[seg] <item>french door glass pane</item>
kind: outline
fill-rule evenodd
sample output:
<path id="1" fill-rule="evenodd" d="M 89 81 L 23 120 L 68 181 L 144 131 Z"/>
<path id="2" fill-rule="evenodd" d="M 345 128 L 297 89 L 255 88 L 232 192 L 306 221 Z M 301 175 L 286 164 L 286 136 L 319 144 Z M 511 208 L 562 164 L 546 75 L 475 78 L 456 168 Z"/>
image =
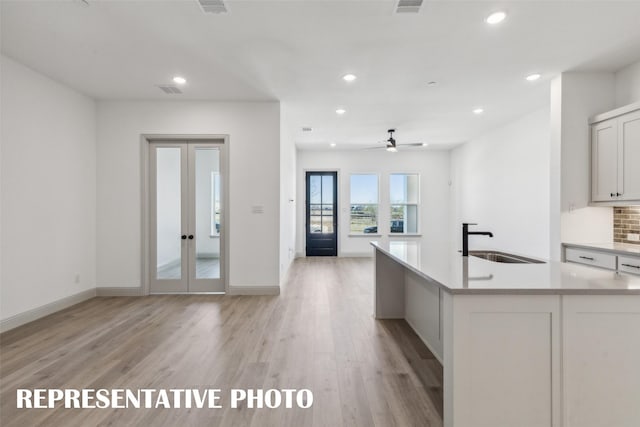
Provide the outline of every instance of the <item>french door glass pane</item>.
<path id="1" fill-rule="evenodd" d="M 318 204 L 311 204 L 310 207 L 310 215 L 312 216 L 321 215 L 322 213 L 322 205 Z"/>
<path id="2" fill-rule="evenodd" d="M 161 147 L 156 150 L 156 180 L 157 244 L 157 279 L 181 279 L 182 271 L 181 208 L 181 149 L 176 147 Z"/>
<path id="3" fill-rule="evenodd" d="M 333 203 L 333 179 L 334 179 L 332 175 L 323 175 L 322 178 L 322 203 Z"/>
<path id="4" fill-rule="evenodd" d="M 333 233 L 333 228 L 334 230 L 333 223 L 333 217 L 331 216 L 323 216 L 322 219 L 322 233 Z"/>
<path id="5" fill-rule="evenodd" d="M 313 233 L 318 233 L 322 232 L 322 216 L 318 215 L 314 215 L 310 216 L 310 232 Z"/>
<path id="6" fill-rule="evenodd" d="M 215 279 L 220 278 L 220 211 L 221 207 L 219 155 L 219 148 L 195 148 L 195 186 L 194 190 L 195 200 L 195 255 L 196 279 Z"/>
<path id="7" fill-rule="evenodd" d="M 321 176 L 316 175 L 312 175 L 310 178 L 310 186 L 309 190 L 310 194 L 310 203 L 315 204 L 319 204 L 322 202 L 321 195 Z"/>

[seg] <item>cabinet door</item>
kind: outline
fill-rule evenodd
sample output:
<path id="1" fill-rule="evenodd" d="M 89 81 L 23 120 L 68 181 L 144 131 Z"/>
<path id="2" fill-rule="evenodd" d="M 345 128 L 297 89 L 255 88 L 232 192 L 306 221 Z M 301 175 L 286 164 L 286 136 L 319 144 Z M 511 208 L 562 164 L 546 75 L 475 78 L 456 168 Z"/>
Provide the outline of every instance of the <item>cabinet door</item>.
<path id="1" fill-rule="evenodd" d="M 638 407 L 638 395 L 640 388 L 640 339 L 640 295 L 564 295 L 562 304 L 563 346 L 562 363 L 564 419 L 562 425 L 566 427 L 601 427 L 605 426 L 628 427 L 640 426 L 640 411 Z"/>
<path id="2" fill-rule="evenodd" d="M 616 194 L 618 190 L 618 136 L 617 119 L 612 119 L 598 123 L 592 126 L 592 201 L 608 201 L 616 199 Z"/>
<path id="3" fill-rule="evenodd" d="M 618 200 L 640 200 L 640 110 L 618 118 L 618 135 L 619 139 L 618 152 L 618 164 L 620 165 L 618 173 L 618 192 L 621 194 Z"/>

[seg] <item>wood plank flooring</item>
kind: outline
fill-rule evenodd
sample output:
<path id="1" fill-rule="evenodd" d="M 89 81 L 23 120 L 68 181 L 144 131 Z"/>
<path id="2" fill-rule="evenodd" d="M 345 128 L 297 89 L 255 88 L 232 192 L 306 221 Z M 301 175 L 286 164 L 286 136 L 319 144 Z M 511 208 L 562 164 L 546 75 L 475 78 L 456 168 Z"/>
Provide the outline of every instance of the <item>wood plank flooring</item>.
<path id="1" fill-rule="evenodd" d="M 442 426 L 442 367 L 404 321 L 377 321 L 372 318 L 373 265 L 371 259 L 303 258 L 294 263 L 281 295 L 276 297 L 209 296 L 205 295 L 96 298 L 0 335 L 0 426 L 205 426 Z M 54 409 L 16 410 L 16 388 L 42 388 L 222 388 L 222 409 Z M 314 403 L 311 409 L 229 409 L 228 391 L 232 388 L 310 388 L 314 394 Z"/>

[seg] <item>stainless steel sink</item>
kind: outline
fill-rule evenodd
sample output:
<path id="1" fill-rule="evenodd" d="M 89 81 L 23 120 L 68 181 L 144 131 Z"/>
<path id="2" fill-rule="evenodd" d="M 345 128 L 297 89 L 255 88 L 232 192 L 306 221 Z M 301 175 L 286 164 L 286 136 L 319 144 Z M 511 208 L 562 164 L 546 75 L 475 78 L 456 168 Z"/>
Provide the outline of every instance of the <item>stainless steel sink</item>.
<path id="1" fill-rule="evenodd" d="M 545 262 L 512 254 L 496 251 L 469 251 L 469 255 L 485 259 L 489 261 L 501 263 L 511 263 L 534 264 L 539 264 Z"/>

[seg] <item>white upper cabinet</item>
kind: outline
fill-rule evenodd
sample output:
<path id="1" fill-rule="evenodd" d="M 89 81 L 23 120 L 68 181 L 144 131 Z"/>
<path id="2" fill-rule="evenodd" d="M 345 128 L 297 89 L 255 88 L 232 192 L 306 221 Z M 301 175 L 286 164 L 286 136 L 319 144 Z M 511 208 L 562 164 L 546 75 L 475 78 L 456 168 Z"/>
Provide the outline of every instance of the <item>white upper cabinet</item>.
<path id="1" fill-rule="evenodd" d="M 618 136 L 617 119 L 611 119 L 606 121 L 593 125 L 591 130 L 592 140 L 592 201 L 609 201 L 616 198 L 618 177 Z"/>
<path id="2" fill-rule="evenodd" d="M 640 110 L 636 110 L 624 114 L 594 123 L 591 127 L 592 161 L 592 202 L 599 202 L 640 201 Z"/>
<path id="3" fill-rule="evenodd" d="M 640 110 L 623 116 L 618 119 L 620 132 L 618 152 L 618 163 L 623 166 L 619 168 L 618 175 L 618 185 L 621 200 L 640 200 Z"/>

